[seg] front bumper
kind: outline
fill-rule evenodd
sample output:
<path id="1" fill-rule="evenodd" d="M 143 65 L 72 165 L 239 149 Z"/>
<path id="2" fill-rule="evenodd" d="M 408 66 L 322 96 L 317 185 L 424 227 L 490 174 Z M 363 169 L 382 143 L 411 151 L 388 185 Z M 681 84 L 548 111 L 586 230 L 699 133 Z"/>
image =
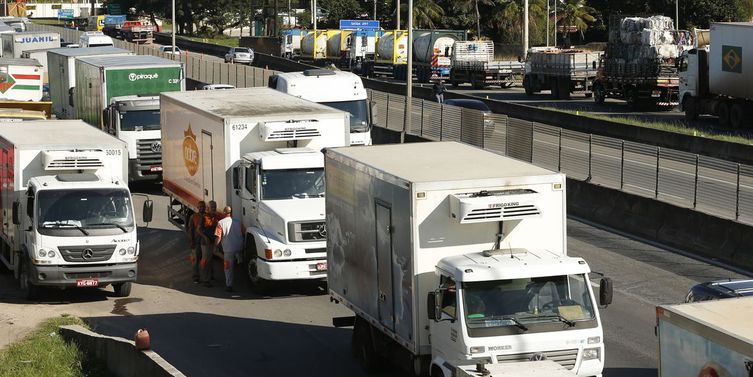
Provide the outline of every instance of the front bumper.
<path id="1" fill-rule="evenodd" d="M 133 263 L 113 264 L 90 266 L 77 265 L 73 266 L 59 265 L 55 266 L 37 265 L 31 264 L 30 278 L 34 285 L 75 287 L 77 279 L 97 279 L 100 286 L 115 283 L 132 282 L 136 281 L 138 268 L 137 263 Z"/>
<path id="2" fill-rule="evenodd" d="M 327 275 L 326 269 L 322 271 L 316 269 L 323 262 L 326 266 L 327 259 L 325 257 L 320 259 L 302 260 L 289 260 L 271 261 L 259 258 L 257 261 L 257 269 L 260 277 L 267 280 L 307 280 L 326 279 Z"/>
<path id="3" fill-rule="evenodd" d="M 158 181 L 162 179 L 162 166 L 160 161 L 156 164 L 149 165 L 145 165 L 139 160 L 135 159 L 131 159 L 128 163 L 129 169 L 129 173 L 128 177 L 130 182 L 137 181 L 145 181 L 156 180 Z"/>

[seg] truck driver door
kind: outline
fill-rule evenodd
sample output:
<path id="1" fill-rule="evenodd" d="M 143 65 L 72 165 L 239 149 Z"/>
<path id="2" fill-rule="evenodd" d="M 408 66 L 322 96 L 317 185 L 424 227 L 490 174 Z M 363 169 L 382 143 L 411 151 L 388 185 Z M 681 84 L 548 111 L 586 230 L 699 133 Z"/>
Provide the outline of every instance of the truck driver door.
<path id="1" fill-rule="evenodd" d="M 393 230 L 391 218 L 391 208 L 385 203 L 378 202 L 375 204 L 376 248 L 378 294 L 377 301 L 379 312 L 379 317 L 380 323 L 391 330 L 395 329 L 393 293 L 393 280 L 392 267 L 393 257 L 392 238 Z"/>
<path id="2" fill-rule="evenodd" d="M 201 162 L 200 160 L 202 174 L 203 200 L 207 201 L 214 200 L 213 188 L 214 182 L 214 175 L 212 167 L 213 165 L 213 155 L 212 134 L 202 130 L 201 139 Z"/>

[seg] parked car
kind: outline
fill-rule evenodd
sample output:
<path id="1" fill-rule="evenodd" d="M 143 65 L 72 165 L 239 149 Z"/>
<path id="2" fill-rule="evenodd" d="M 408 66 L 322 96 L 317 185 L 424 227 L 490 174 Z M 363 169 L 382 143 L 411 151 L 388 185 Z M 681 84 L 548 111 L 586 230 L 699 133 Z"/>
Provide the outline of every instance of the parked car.
<path id="1" fill-rule="evenodd" d="M 493 131 L 494 124 L 494 120 L 492 119 L 493 113 L 489 107 L 483 101 L 474 99 L 448 99 L 443 101 L 443 105 L 447 105 L 460 107 L 475 110 L 481 111 L 483 113 L 484 121 L 484 130 L 487 134 Z"/>
<path id="2" fill-rule="evenodd" d="M 686 303 L 702 301 L 748 296 L 753 296 L 753 279 L 728 279 L 726 280 L 719 280 L 701 283 L 694 286 L 690 289 L 685 299 Z"/>
<path id="3" fill-rule="evenodd" d="M 177 46 L 175 46 L 175 50 L 173 52 L 172 47 L 173 46 L 161 46 L 159 49 L 160 52 L 163 53 L 170 55 L 180 55 L 182 54 L 182 50 Z"/>
<path id="4" fill-rule="evenodd" d="M 254 57 L 254 52 L 252 49 L 244 47 L 233 47 L 225 54 L 224 59 L 226 63 L 239 63 L 252 64 Z"/>
<path id="5" fill-rule="evenodd" d="M 200 87 L 200 90 L 216 90 L 231 89 L 235 89 L 235 86 L 226 84 L 207 84 Z"/>

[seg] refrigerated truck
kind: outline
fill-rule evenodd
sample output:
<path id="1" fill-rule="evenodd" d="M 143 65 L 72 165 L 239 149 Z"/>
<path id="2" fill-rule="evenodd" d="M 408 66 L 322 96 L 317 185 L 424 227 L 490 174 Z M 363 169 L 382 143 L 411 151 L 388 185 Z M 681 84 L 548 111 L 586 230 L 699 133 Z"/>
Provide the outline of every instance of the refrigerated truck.
<path id="1" fill-rule="evenodd" d="M 6 100 L 26 102 L 37 102 L 42 100 L 43 96 L 43 67 L 36 59 L 29 59 L 0 58 L 0 100 Z"/>
<path id="2" fill-rule="evenodd" d="M 349 113 L 263 87 L 214 91 L 164 92 L 161 96 L 162 141 L 164 161 L 163 188 L 171 202 L 168 211 L 168 220 L 182 227 L 190 215 L 197 210 L 197 202 L 214 200 L 220 206 L 231 204 L 234 216 L 246 227 L 244 262 L 254 289 L 264 291 L 272 287 L 270 282 L 281 280 L 323 280 L 326 276 L 326 229 L 324 225 L 324 158 L 321 152 L 323 148 L 349 145 Z"/>
<path id="3" fill-rule="evenodd" d="M 0 34 L 0 38 L 3 46 L 2 51 L 2 57 L 7 58 L 21 58 L 22 51 L 50 48 L 60 48 L 60 34 L 52 32 L 22 32 L 16 33 Z"/>
<path id="4" fill-rule="evenodd" d="M 295 72 L 281 73 L 271 76 L 269 80 L 269 87 L 294 96 L 338 109 L 350 113 L 350 145 L 372 145 L 371 132 L 374 119 L 374 108 L 369 106 L 368 95 L 361 78 L 354 73 L 321 69 L 311 69 L 303 72 Z"/>
<path id="5" fill-rule="evenodd" d="M 113 47 L 91 47 L 87 48 L 60 48 L 47 51 L 48 68 L 57 73 L 50 76 L 49 88 L 51 101 L 53 102 L 53 112 L 59 119 L 74 119 L 78 118 L 75 110 L 75 95 L 76 77 L 75 62 L 77 58 L 108 55 L 117 56 L 133 55 L 132 51 Z"/>
<path id="6" fill-rule="evenodd" d="M 125 143 L 78 120 L 47 120 L 10 123 L 0 123 L 0 175 L 1 239 L 0 262 L 14 273 L 27 297 L 34 298 L 42 287 L 71 288 L 113 285 L 117 296 L 128 296 L 138 271 L 139 246 L 132 199 L 127 183 L 127 164 Z M 150 220 L 147 213 L 144 220 Z"/>
<path id="7" fill-rule="evenodd" d="M 680 96 L 682 109 L 689 120 L 696 120 L 700 114 L 717 115 L 720 126 L 739 128 L 752 127 L 753 107 L 753 59 L 749 55 L 753 48 L 753 22 L 739 22 L 737 23 L 712 23 L 710 31 L 711 42 L 709 46 L 689 50 L 683 58 L 684 62 L 680 66 Z"/>
<path id="8" fill-rule="evenodd" d="M 661 305 L 656 308 L 657 334 L 659 341 L 659 377 L 684 377 L 688 376 L 711 377 L 750 377 L 753 373 L 753 328 L 750 324 L 750 315 L 753 311 L 753 297 L 742 297 L 675 305 Z"/>
<path id="9" fill-rule="evenodd" d="M 162 172 L 162 160 L 160 138 L 160 111 L 159 94 L 163 92 L 186 90 L 182 63 L 148 55 L 133 55 L 131 56 L 94 56 L 77 58 L 75 64 L 76 86 L 74 90 L 76 115 L 86 122 L 107 132 L 126 142 L 128 146 L 129 174 L 129 181 L 159 180 Z"/>
<path id="10" fill-rule="evenodd" d="M 571 376 L 600 376 L 604 365 L 604 340 L 598 305 L 610 304 L 611 282 L 604 278 L 597 303 L 589 278 L 590 268 L 584 259 L 567 255 L 565 175 L 453 141 L 326 149 L 325 155 L 328 283 L 331 300 L 343 304 L 355 313 L 355 319 L 336 319 L 336 324 L 353 324 L 353 351 L 368 370 L 387 360 L 401 360 L 418 375 L 454 377 L 462 365 L 509 363 L 548 359 L 565 367 Z"/>

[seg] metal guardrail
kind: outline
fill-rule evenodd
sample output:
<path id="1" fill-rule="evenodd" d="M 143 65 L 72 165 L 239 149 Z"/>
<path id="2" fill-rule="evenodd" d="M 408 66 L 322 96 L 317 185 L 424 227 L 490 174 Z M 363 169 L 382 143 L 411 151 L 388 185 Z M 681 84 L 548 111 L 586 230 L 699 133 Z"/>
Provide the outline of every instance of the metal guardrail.
<path id="1" fill-rule="evenodd" d="M 435 102 L 414 98 L 413 103 L 411 129 L 404 130 L 408 134 L 436 141 L 459 141 L 535 164 L 542 167 L 565 173 L 568 177 L 642 196 L 744 223 L 753 225 L 753 166 L 735 163 L 705 156 L 602 136 L 572 131 L 549 125 L 514 118 L 499 114 L 484 114 L 480 111 L 439 104 Z M 378 106 L 378 125 L 393 131 L 403 132 L 405 113 L 405 96 L 370 90 L 370 99 Z"/>
<path id="2" fill-rule="evenodd" d="M 545 168 L 565 173 L 568 177 L 654 199 L 747 224 L 753 225 L 753 166 L 725 161 L 720 159 L 603 136 L 568 130 L 554 126 L 519 119 L 500 114 L 484 114 L 480 111 L 439 104 L 414 97 L 412 112 L 412 127 L 405 133 L 432 140 L 450 140 L 463 142 L 538 165 Z M 210 59 L 199 53 L 190 53 L 179 56 L 186 66 L 186 77 L 203 83 L 225 83 L 241 87 L 266 85 L 268 77 L 277 71 L 242 65 L 229 64 Z M 404 131 L 405 96 L 369 90 L 370 99 L 377 104 L 379 126 L 394 131 Z M 115 45 L 138 53 L 178 60 L 174 56 L 160 53 L 154 46 L 137 44 L 116 40 Z M 31 24 L 30 30 L 59 32 L 66 41 L 77 41 L 81 31 Z"/>

